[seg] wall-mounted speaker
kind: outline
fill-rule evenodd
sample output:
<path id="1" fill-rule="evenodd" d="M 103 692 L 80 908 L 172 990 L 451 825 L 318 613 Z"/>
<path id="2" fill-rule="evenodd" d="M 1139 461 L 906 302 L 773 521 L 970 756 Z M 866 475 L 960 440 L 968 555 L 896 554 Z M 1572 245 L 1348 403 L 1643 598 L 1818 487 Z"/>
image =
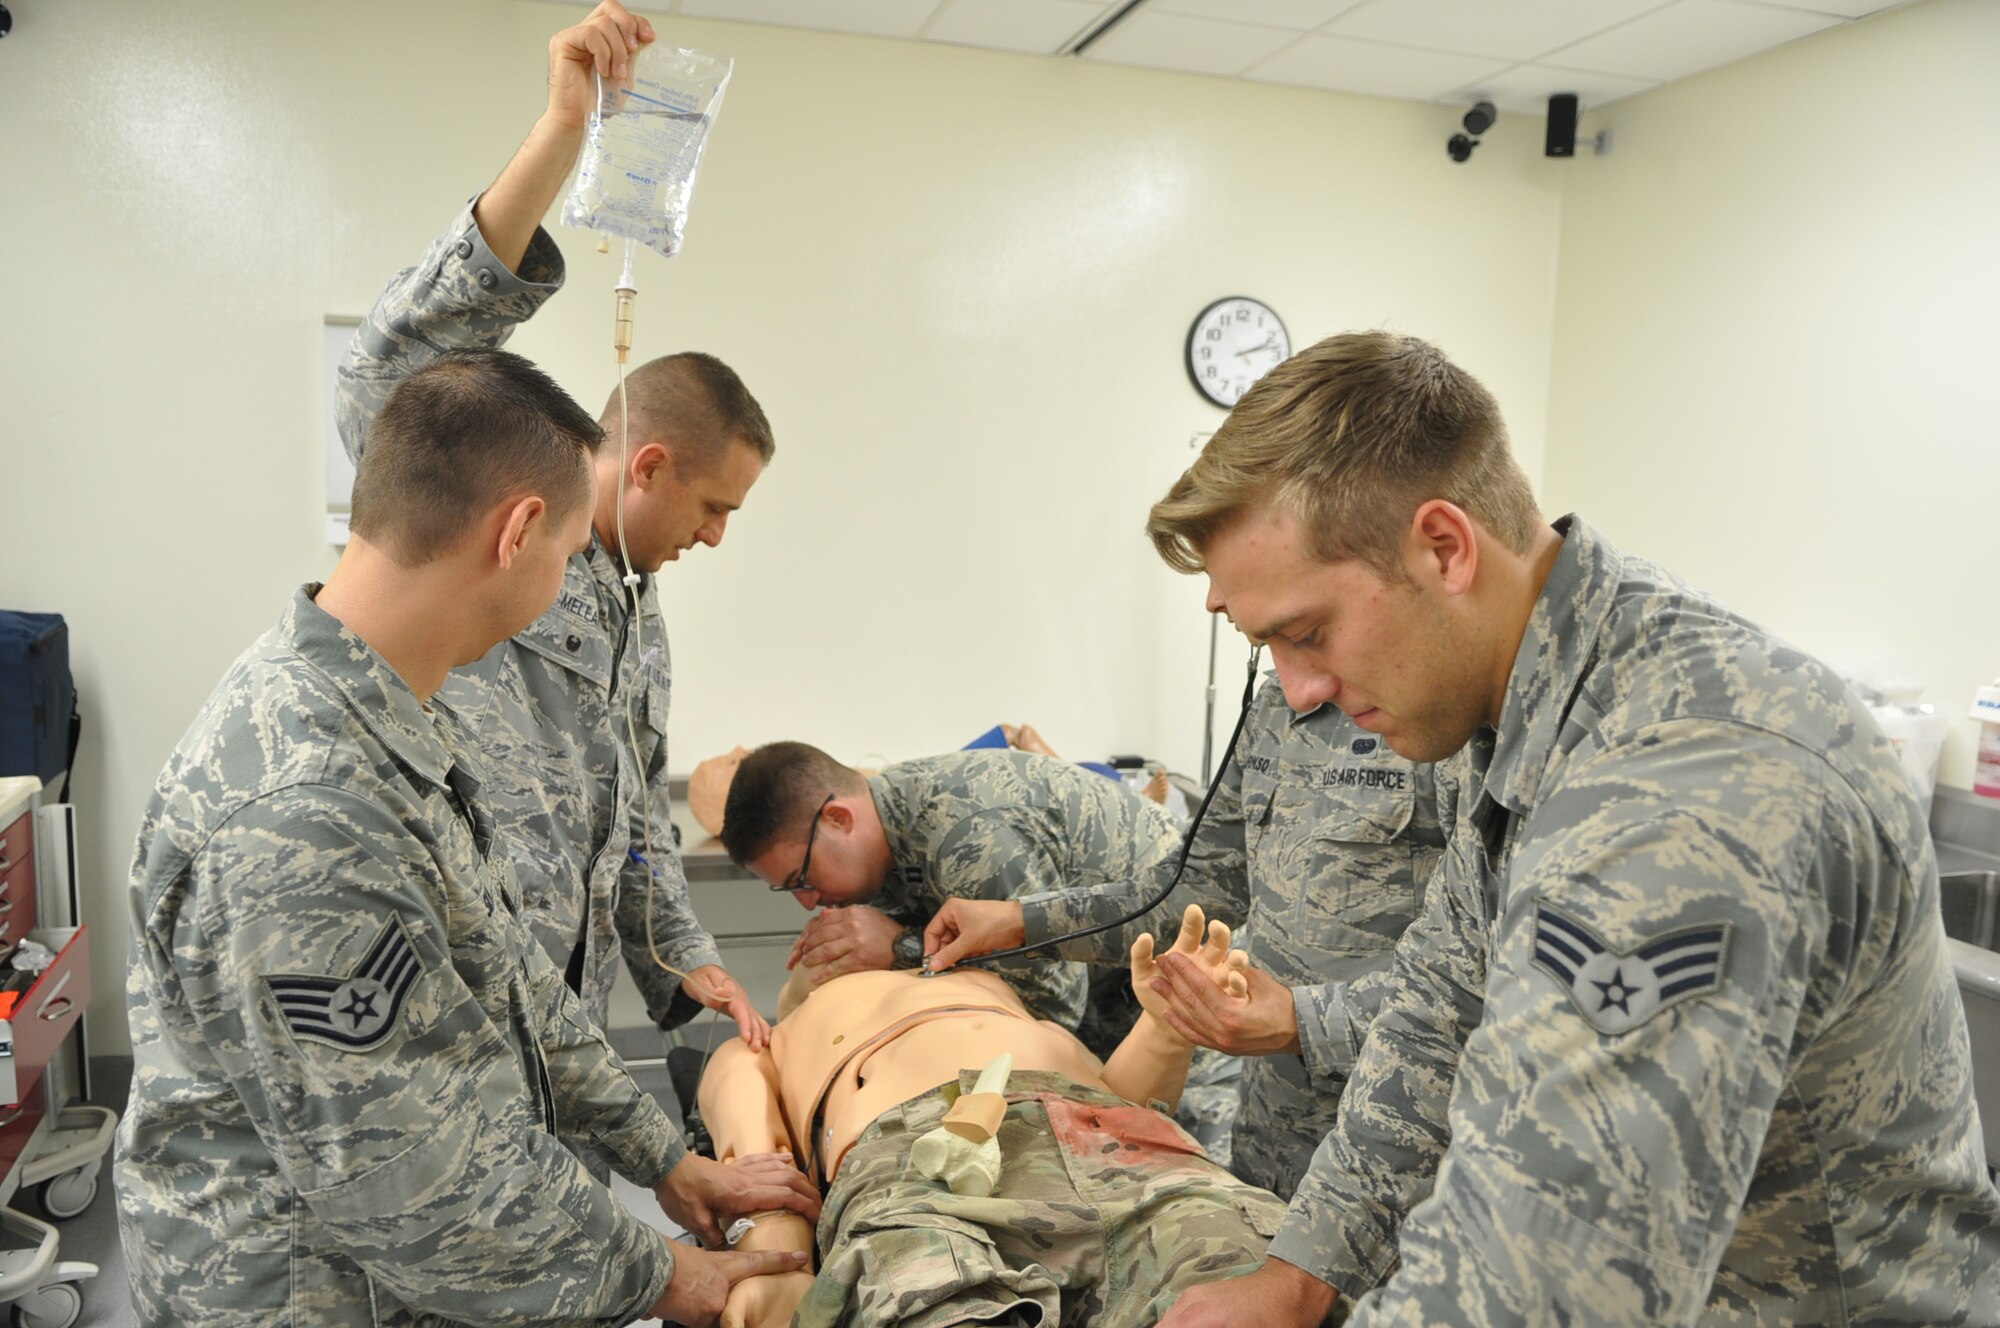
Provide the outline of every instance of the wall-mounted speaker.
<path id="1" fill-rule="evenodd" d="M 1549 96 L 1545 143 L 1545 156 L 1566 158 L 1575 156 L 1576 133 L 1579 105 L 1578 95 L 1571 93 L 1560 93 Z"/>

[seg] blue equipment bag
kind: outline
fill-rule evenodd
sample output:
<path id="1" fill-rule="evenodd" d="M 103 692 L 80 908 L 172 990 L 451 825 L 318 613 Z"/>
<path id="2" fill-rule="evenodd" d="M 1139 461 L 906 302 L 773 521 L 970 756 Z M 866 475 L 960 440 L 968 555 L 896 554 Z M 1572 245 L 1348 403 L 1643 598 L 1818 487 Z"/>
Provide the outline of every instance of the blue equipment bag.
<path id="1" fill-rule="evenodd" d="M 0 611 L 0 776 L 34 775 L 47 786 L 70 768 L 80 730 L 70 667 L 66 624 L 60 614 Z"/>

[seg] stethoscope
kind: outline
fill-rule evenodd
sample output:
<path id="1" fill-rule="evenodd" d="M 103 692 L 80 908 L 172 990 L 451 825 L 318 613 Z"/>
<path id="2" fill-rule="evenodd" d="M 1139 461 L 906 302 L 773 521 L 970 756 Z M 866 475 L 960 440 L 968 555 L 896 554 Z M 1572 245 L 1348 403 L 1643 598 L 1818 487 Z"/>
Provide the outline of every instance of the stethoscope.
<path id="1" fill-rule="evenodd" d="M 1173 874 L 1165 886 L 1137 908 L 1115 920 L 1072 931 L 1040 942 L 987 953 L 962 959 L 954 967 L 978 966 L 1057 947 L 1070 941 L 1118 929 L 1150 913 L 1166 900 L 1180 882 L 1202 821 L 1228 770 L 1250 710 L 1258 678 L 1258 665 L 1262 648 L 1260 644 L 1252 648 L 1239 716 L 1210 784 L 1184 835 Z M 927 967 L 922 975 L 934 976 Z"/>

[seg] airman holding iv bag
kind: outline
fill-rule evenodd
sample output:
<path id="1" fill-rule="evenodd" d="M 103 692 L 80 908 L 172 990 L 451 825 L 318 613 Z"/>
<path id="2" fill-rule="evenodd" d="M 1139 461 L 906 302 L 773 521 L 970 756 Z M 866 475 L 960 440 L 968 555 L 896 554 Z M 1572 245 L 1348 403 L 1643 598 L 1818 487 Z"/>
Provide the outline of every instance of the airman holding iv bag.
<path id="1" fill-rule="evenodd" d="M 447 681 L 440 695 L 472 728 L 490 774 L 484 789 L 521 884 L 521 914 L 596 1021 L 604 1024 L 621 953 L 655 1023 L 672 1027 L 704 1006 L 726 1012 L 746 1039 L 760 1045 L 769 1030 L 694 916 L 671 837 L 665 733 L 672 672 L 652 573 L 698 543 L 714 547 L 774 451 L 769 421 L 739 377 L 714 356 L 681 352 L 633 366 L 627 392 L 614 390 L 599 419 L 609 437 L 594 466 L 591 545 L 569 559 L 557 603 L 535 623 Z M 560 288 L 567 272 L 562 253 L 541 226 L 588 136 L 600 85 L 626 82 L 655 37 L 650 24 L 609 0 L 550 41 L 548 106 L 508 165 L 413 266 L 394 278 L 360 327 L 338 374 L 336 414 L 350 456 L 360 455 L 375 414 L 396 384 L 450 348 L 500 346 Z M 677 196 L 676 244 L 688 200 L 685 186 Z"/>

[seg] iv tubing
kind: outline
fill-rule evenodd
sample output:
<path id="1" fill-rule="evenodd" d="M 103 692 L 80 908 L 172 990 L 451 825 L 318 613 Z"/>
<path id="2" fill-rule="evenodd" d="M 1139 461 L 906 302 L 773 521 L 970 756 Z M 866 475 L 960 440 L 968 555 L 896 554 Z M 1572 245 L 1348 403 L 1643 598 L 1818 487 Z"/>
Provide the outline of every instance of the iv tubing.
<path id="1" fill-rule="evenodd" d="M 961 959 L 954 967 L 982 966 L 1004 959 L 1054 948 L 1070 941 L 1117 929 L 1144 916 L 1163 903 L 1178 885 L 1184 872 L 1199 828 L 1233 757 L 1249 712 L 1257 680 L 1257 667 L 1262 646 L 1254 646 L 1251 652 L 1241 711 L 1213 779 L 1185 833 L 1173 874 L 1166 885 L 1136 909 L 1112 921 L 1074 930 L 1042 941 Z"/>
<path id="2" fill-rule="evenodd" d="M 633 568 L 625 527 L 625 500 L 629 463 L 629 407 L 625 381 L 636 299 L 633 265 L 637 242 L 629 238 L 624 242 L 623 268 L 616 291 L 614 345 L 618 366 L 618 391 L 620 407 L 619 449 L 620 455 L 615 504 L 619 560 L 624 570 L 622 581 L 627 590 L 632 632 L 631 648 L 639 661 L 633 676 L 644 663 L 642 606 L 639 592 L 645 578 Z M 707 1005 L 705 997 L 720 998 L 707 983 L 667 963 L 659 954 L 653 932 L 653 901 L 656 879 L 650 833 L 651 816 L 644 770 L 633 711 L 633 698 L 628 693 L 624 709 L 627 738 L 634 760 L 641 804 L 640 820 L 647 884 L 645 913 L 647 949 L 654 964 L 699 989 L 694 998 Z"/>

